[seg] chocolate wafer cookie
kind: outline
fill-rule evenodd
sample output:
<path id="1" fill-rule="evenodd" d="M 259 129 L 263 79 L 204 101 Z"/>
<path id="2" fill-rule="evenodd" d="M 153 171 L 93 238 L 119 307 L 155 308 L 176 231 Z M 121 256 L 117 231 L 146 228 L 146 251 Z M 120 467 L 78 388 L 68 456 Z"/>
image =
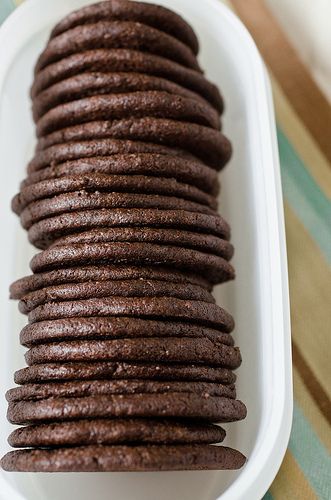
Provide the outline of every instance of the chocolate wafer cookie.
<path id="1" fill-rule="evenodd" d="M 154 319 L 158 318 L 187 321 L 215 328 L 225 332 L 231 332 L 234 327 L 234 322 L 232 316 L 223 309 L 215 304 L 206 302 L 185 300 L 172 297 L 112 297 L 108 298 L 102 298 L 50 303 L 39 306 L 29 313 L 28 318 L 31 323 L 38 321 L 75 317 L 102 316 L 124 316 L 148 318 Z"/>
<path id="2" fill-rule="evenodd" d="M 20 337 L 21 344 L 29 347 L 42 343 L 75 340 L 131 338 L 156 337 L 161 338 L 165 337 L 190 338 L 206 338 L 230 346 L 234 346 L 234 342 L 233 338 L 229 333 L 221 332 L 217 330 L 188 323 L 165 321 L 158 321 L 138 318 L 120 317 L 89 317 L 85 318 L 66 318 L 58 320 L 44 321 L 27 325 L 21 330 Z"/>
<path id="3" fill-rule="evenodd" d="M 32 424 L 58 420 L 62 421 L 85 418 L 91 419 L 96 418 L 150 417 L 196 419 L 209 422 L 231 422 L 244 419 L 246 415 L 246 407 L 241 401 L 223 397 L 181 392 L 171 392 L 173 393 L 154 394 L 107 395 L 91 396 L 76 398 L 54 398 L 32 401 L 9 402 L 7 415 L 10 422 L 16 424 Z"/>
<path id="4" fill-rule="evenodd" d="M 95 49 L 131 49 L 158 55 L 176 62 L 194 70 L 201 71 L 197 60 L 192 50 L 182 42 L 168 34 L 150 26 L 132 21 L 107 21 L 96 22 L 74 27 L 50 39 L 46 47 L 40 55 L 35 66 L 35 76 L 41 70 L 50 64 L 63 59 L 73 54 Z"/>
<path id="5" fill-rule="evenodd" d="M 106 419 L 80 420 L 73 422 L 67 422 L 33 425 L 16 429 L 9 435 L 8 442 L 13 447 L 50 447 L 95 445 L 134 444 L 196 444 L 222 442 L 225 437 L 225 431 L 219 426 L 209 424 L 185 422 L 170 420 L 143 419 Z"/>
<path id="6" fill-rule="evenodd" d="M 126 21 L 135 21 L 158 29 L 175 37 L 190 47 L 194 54 L 198 54 L 198 40 L 191 26 L 180 16 L 171 10 L 159 5 L 148 4 L 144 2 L 133 2 L 125 0 L 108 0 L 83 7 L 71 13 L 61 20 L 53 29 L 50 36 L 52 38 L 74 27 L 101 21 L 119 20 Z"/>
<path id="7" fill-rule="evenodd" d="M 191 154 L 179 148 L 175 148 L 149 142 L 114 139 L 95 139 L 97 140 L 62 143 L 52 146 L 44 150 L 37 151 L 34 157 L 29 163 L 27 167 L 28 175 L 45 167 L 48 167 L 68 160 L 77 159 L 88 157 L 92 158 L 97 156 L 153 154 L 165 155 L 180 159 L 197 162 L 203 165 L 203 163 Z"/>
<path id="8" fill-rule="evenodd" d="M 205 208 L 192 205 L 193 211 L 209 212 L 213 212 L 217 205 L 216 199 L 212 196 L 191 185 L 182 183 L 172 178 L 156 178 L 155 176 L 135 175 L 111 175 L 100 173 L 86 173 L 82 176 L 72 175 L 55 179 L 44 180 L 35 184 L 23 188 L 12 200 L 12 207 L 13 211 L 19 214 L 30 204 L 34 202 L 47 199 L 48 201 L 55 196 L 62 196 L 61 200 L 66 193 L 83 192 L 87 193 L 91 195 L 96 192 L 103 193 L 107 193 L 111 192 L 117 200 L 123 199 L 124 195 L 132 195 L 131 200 L 145 196 L 149 195 L 171 197 L 176 199 L 180 198 L 184 200 L 179 201 L 179 209 L 184 206 L 185 201 L 196 203 L 205 206 Z M 171 204 L 170 199 L 164 200 L 160 199 L 160 203 L 170 208 Z M 153 205 L 151 201 L 155 198 L 145 198 L 148 209 L 148 204 Z M 121 193 L 122 197 L 118 194 Z"/>
<path id="9" fill-rule="evenodd" d="M 49 65 L 38 73 L 35 77 L 31 90 L 32 100 L 42 91 L 56 83 L 72 76 L 86 72 L 97 71 L 103 71 L 106 67 L 108 72 L 130 72 L 146 74 L 165 78 L 201 95 L 219 111 L 223 110 L 223 101 L 218 89 L 215 85 L 210 82 L 198 71 L 186 67 L 173 61 L 160 56 L 129 49 L 96 49 L 74 54 Z"/>
<path id="10" fill-rule="evenodd" d="M 236 376 L 231 369 L 193 364 L 139 363 L 113 362 L 88 362 L 72 363 L 68 362 L 66 363 L 49 363 L 30 366 L 16 371 L 14 375 L 14 383 L 21 384 L 33 383 L 42 384 L 46 382 L 60 382 L 72 380 L 92 380 L 109 379 L 113 380 L 124 379 L 139 379 L 160 380 L 210 382 L 215 382 L 227 385 L 235 384 Z"/>
<path id="11" fill-rule="evenodd" d="M 30 242 L 39 248 L 46 248 L 57 239 L 68 234 L 85 231 L 92 228 L 113 227 L 146 227 L 169 228 L 186 229 L 192 232 L 197 231 L 203 233 L 212 234 L 224 239 L 228 240 L 230 236 L 230 228 L 226 221 L 218 214 L 214 215 L 204 214 L 180 210 L 165 210 L 132 208 L 134 209 L 121 209 L 114 209 L 85 210 L 73 212 L 68 212 L 41 220 L 32 225 L 29 229 L 28 234 Z"/>
<path id="12" fill-rule="evenodd" d="M 180 148 L 191 154 L 217 170 L 221 170 L 231 157 L 232 149 L 230 141 L 219 131 L 208 127 L 185 121 L 179 121 L 163 118 L 143 117 L 145 118 L 131 118 L 115 120 L 93 121 L 61 129 L 40 138 L 37 145 L 37 153 L 57 144 L 72 142 L 97 140 L 110 138 L 124 140 L 143 141 L 145 145 L 142 152 L 149 152 L 146 148 L 146 143 L 162 144 L 168 147 Z"/>
<path id="13" fill-rule="evenodd" d="M 60 105 L 50 110 L 37 122 L 36 131 L 37 137 L 42 137 L 57 130 L 70 126 L 91 121 L 104 120 L 111 120 L 138 117 L 152 117 L 167 118 L 205 125 L 217 129 L 221 127 L 218 113 L 211 106 L 192 99 L 159 91 L 136 91 L 137 92 L 100 95 L 80 99 Z"/>
<path id="14" fill-rule="evenodd" d="M 240 469 L 247 459 L 238 451 L 223 446 L 203 445 L 195 445 L 182 445 L 172 446 L 168 445 L 142 446 L 100 446 L 78 447 L 49 450 L 22 450 L 10 452 L 1 460 L 1 466 L 8 471 L 52 472 L 125 471 L 164 471 L 168 470 Z"/>
<path id="15" fill-rule="evenodd" d="M 25 358 L 28 365 L 57 362 L 112 361 L 153 362 L 186 363 L 198 363 L 234 369 L 238 368 L 242 362 L 239 348 L 225 345 L 218 341 L 205 338 L 198 339 L 185 337 L 181 339 L 172 337 L 160 338 L 149 337 L 145 338 L 138 338 L 107 340 L 66 341 L 43 344 L 31 347 L 25 354 Z"/>
<path id="16" fill-rule="evenodd" d="M 79 74 L 58 82 L 39 94 L 34 100 L 32 104 L 32 108 L 34 120 L 37 121 L 48 111 L 58 105 L 95 95 L 112 94 L 141 91 L 162 91 L 171 94 L 193 99 L 204 105 L 211 106 L 202 96 L 179 85 L 164 78 L 148 75 L 136 73 L 125 73 L 88 72 Z"/>
<path id="17" fill-rule="evenodd" d="M 46 303 L 77 300 L 90 298 L 117 297 L 175 297 L 187 300 L 198 300 L 206 302 L 214 303 L 216 299 L 204 288 L 199 286 L 186 283 L 175 283 L 164 281 L 148 279 L 139 279 L 135 280 L 123 280 L 86 281 L 82 283 L 69 283 L 57 285 L 52 285 L 29 293 L 23 296 L 19 303 L 19 309 L 23 314 L 27 314 L 37 307 Z"/>
<path id="18" fill-rule="evenodd" d="M 216 215 L 216 212 L 209 207 L 199 203 L 172 196 L 166 196 L 153 194 L 127 193 L 99 192 L 99 190 L 91 191 L 80 190 L 82 191 L 75 191 L 35 201 L 30 204 L 21 212 L 20 217 L 22 225 L 25 229 L 29 229 L 32 225 L 43 219 L 55 216 L 59 214 L 84 210 L 130 208 L 142 208 L 146 209 L 151 208 L 165 210 L 181 210 L 212 215 Z"/>
<path id="19" fill-rule="evenodd" d="M 212 284 L 223 282 L 234 278 L 234 270 L 230 263 L 221 257 L 189 248 L 145 243 L 99 243 L 63 245 L 59 243 L 34 256 L 30 263 L 31 271 L 36 272 L 41 272 L 59 268 L 65 268 L 80 265 L 98 264 L 103 265 L 115 264 L 120 265 L 158 266 L 175 268 L 181 271 L 194 273 Z"/>
<path id="20" fill-rule="evenodd" d="M 141 176 L 148 176 L 162 178 L 171 178 L 198 188 L 212 195 L 217 196 L 220 184 L 215 170 L 196 160 L 190 160 L 172 155 L 154 153 L 112 154 L 112 149 L 107 147 L 108 139 L 89 143 L 71 143 L 68 149 L 65 145 L 54 146 L 50 155 L 48 150 L 39 157 L 41 164 L 36 162 L 32 165 L 41 169 L 30 173 L 28 177 L 21 183 L 21 190 L 45 180 L 52 180 L 52 184 L 56 186 L 56 181 L 63 177 L 75 178 L 75 180 L 84 179 L 86 174 Z M 74 158 L 65 162 L 66 157 Z M 54 166 L 46 166 L 48 161 Z M 209 203 L 212 206 L 211 199 Z"/>
<path id="21" fill-rule="evenodd" d="M 202 286 L 210 291 L 210 285 L 195 274 L 167 268 L 158 267 L 120 266 L 122 265 L 86 266 L 83 265 L 78 267 L 58 269 L 44 273 L 38 273 L 24 277 L 14 282 L 10 287 L 10 298 L 15 299 L 20 299 L 25 295 L 29 293 L 49 286 L 73 283 L 82 283 L 90 281 L 97 282 L 111 280 L 122 280 L 147 279 L 171 282 L 174 283 L 187 283 Z M 81 233 L 79 236 L 87 239 L 89 234 Z M 90 242 L 93 242 L 92 236 Z"/>
<path id="22" fill-rule="evenodd" d="M 90 396 L 129 394 L 164 394 L 176 392 L 177 393 L 193 393 L 214 396 L 220 396 L 235 399 L 236 395 L 234 386 L 203 382 L 173 381 L 161 381 L 139 380 L 130 379 L 128 380 L 99 380 L 59 382 L 44 384 L 26 384 L 9 390 L 6 394 L 6 398 L 8 402 L 27 401 L 34 401 L 52 398 L 72 397 L 76 398 Z"/>
<path id="23" fill-rule="evenodd" d="M 57 241 L 51 246 L 88 243 L 92 244 L 122 241 L 153 243 L 178 246 L 184 248 L 191 248 L 196 249 L 220 256 L 229 261 L 233 255 L 233 247 L 230 242 L 217 236 L 182 230 L 171 229 L 145 228 L 100 228 L 92 230 L 61 237 L 61 241 Z"/>

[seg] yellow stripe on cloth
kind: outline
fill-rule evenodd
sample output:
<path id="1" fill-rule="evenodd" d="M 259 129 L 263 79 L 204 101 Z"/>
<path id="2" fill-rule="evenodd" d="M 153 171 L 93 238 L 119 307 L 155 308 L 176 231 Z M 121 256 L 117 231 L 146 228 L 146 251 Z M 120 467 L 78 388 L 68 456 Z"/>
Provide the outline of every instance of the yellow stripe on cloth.
<path id="1" fill-rule="evenodd" d="M 275 479 L 270 488 L 270 492 L 274 500 L 315 500 L 317 497 L 302 471 L 295 460 L 291 452 L 288 449 L 283 461 L 280 469 Z"/>
<path id="2" fill-rule="evenodd" d="M 294 365 L 293 370 L 294 396 L 297 403 L 301 409 L 320 440 L 331 454 L 331 437 L 330 428 L 327 420 L 321 411 L 306 387 L 304 381 Z"/>
<path id="3" fill-rule="evenodd" d="M 316 404 L 327 420 L 331 426 L 331 401 L 327 394 L 324 390 L 323 387 L 305 359 L 302 353 L 300 348 L 294 340 L 292 342 L 292 348 L 293 364 L 297 369 L 307 389 L 313 398 Z"/>
<path id="4" fill-rule="evenodd" d="M 292 336 L 306 362 L 329 398 L 331 394 L 330 365 L 328 354 L 331 350 L 330 319 L 331 272 L 321 252 L 287 204 L 285 204 L 285 215 L 289 272 L 291 304 Z"/>
<path id="5" fill-rule="evenodd" d="M 326 196 L 331 198 L 331 169 L 330 164 L 327 159 L 323 154 L 317 143 L 295 111 L 276 80 L 269 70 L 272 83 L 273 94 L 275 106 L 277 122 L 300 157 L 314 179 Z"/>

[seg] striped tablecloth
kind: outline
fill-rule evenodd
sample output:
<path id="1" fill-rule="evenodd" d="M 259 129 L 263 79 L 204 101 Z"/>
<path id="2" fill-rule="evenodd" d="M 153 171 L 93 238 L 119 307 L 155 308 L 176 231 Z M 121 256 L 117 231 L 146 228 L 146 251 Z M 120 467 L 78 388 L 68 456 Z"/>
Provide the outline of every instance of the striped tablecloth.
<path id="1" fill-rule="evenodd" d="M 294 394 L 295 399 L 293 425 L 289 446 L 280 470 L 264 499 L 291 500 L 331 499 L 331 434 L 330 430 L 331 416 L 331 360 L 331 166 L 331 107 L 310 76 L 262 0 L 232 0 L 229 4 L 247 26 L 254 38 L 269 69 L 273 88 L 278 130 L 278 139 L 285 206 L 286 230 L 290 287 L 292 331 Z M 0 23 L 21 1 L 0 0 Z"/>
<path id="2" fill-rule="evenodd" d="M 330 394 L 331 390 L 331 204 L 331 107 L 310 76 L 262 0 L 232 0 L 231 5 L 250 31 L 268 67 L 272 82 L 276 114 L 283 191 L 285 203 L 285 214 L 291 309 L 294 392 L 294 410 L 293 425 L 288 449 L 279 472 L 264 499 L 290 500 L 331 499 L 331 434 L 330 430 L 331 416 Z"/>

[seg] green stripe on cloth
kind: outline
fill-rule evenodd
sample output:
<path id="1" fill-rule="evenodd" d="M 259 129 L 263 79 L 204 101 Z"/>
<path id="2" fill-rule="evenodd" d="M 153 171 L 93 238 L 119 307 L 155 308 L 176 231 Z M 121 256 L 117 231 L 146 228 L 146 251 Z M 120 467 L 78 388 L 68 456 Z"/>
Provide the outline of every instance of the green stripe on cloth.
<path id="1" fill-rule="evenodd" d="M 296 460 L 319 499 L 324 500 L 330 500 L 331 496 L 331 483 L 330 479 L 331 463 L 331 459 L 326 449 L 317 436 L 311 426 L 306 419 L 302 411 L 297 404 L 294 404 L 293 415 L 293 425 L 289 444 L 289 448 L 293 454 Z"/>
<path id="2" fill-rule="evenodd" d="M 283 192 L 291 207 L 297 216 L 318 245 L 321 251 L 331 266 L 331 233 L 330 229 L 331 217 L 331 203 L 324 194 L 308 172 L 300 158 L 297 154 L 280 128 L 277 131 L 281 168 Z"/>
<path id="3" fill-rule="evenodd" d="M 264 495 L 263 500 L 273 500 L 273 497 L 269 491 Z"/>
<path id="4" fill-rule="evenodd" d="M 0 0 L 0 24 L 5 20 L 15 7 L 15 5 L 12 0 Z"/>

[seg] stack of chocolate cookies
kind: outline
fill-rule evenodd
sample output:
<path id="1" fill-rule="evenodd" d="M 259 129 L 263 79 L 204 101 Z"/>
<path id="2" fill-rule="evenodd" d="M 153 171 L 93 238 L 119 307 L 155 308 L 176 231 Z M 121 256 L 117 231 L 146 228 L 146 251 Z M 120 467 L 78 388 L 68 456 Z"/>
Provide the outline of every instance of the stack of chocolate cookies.
<path id="1" fill-rule="evenodd" d="M 42 251 L 31 260 L 32 275 L 16 281 L 11 288 L 11 297 L 19 300 L 19 310 L 29 317 L 19 339 L 26 348 L 27 367 L 15 373 L 16 388 L 7 391 L 9 421 L 20 426 L 9 436 L 9 444 L 23 449 L 8 453 L 1 461 L 3 469 L 21 471 L 124 471 L 204 469 L 234 469 L 242 466 L 246 458 L 238 451 L 218 445 L 225 437 L 225 431 L 217 423 L 238 421 L 246 416 L 246 406 L 236 398 L 234 371 L 242 361 L 231 334 L 235 324 L 230 314 L 216 304 L 211 292 L 214 285 L 234 279 L 234 271 L 229 261 L 233 254 L 228 223 L 217 213 L 218 173 L 231 157 L 231 142 L 220 132 L 223 101 L 218 89 L 204 77 L 197 60 L 198 41 L 190 26 L 178 15 L 162 7 L 120 0 L 111 0 L 80 9 L 63 19 L 52 31 L 49 42 L 37 61 L 31 93 L 38 140 L 34 156 L 27 168 L 28 174 L 12 204 L 31 242 Z"/>

